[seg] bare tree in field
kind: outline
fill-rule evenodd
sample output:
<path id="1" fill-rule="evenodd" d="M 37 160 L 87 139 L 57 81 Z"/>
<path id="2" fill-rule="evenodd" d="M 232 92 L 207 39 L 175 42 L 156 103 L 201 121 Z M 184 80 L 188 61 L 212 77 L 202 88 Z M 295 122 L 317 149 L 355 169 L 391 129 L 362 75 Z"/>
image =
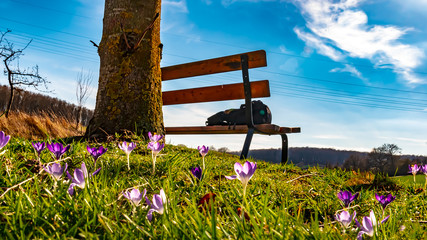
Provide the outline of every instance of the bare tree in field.
<path id="1" fill-rule="evenodd" d="M 97 97 L 95 110 L 86 132 L 86 137 L 101 136 L 107 133 L 112 133 L 138 130 L 146 135 L 150 131 L 162 134 L 164 131 L 162 109 L 161 76 L 160 62 L 161 56 L 160 27 L 160 20 L 161 0 L 105 0 L 105 9 L 103 21 L 103 34 L 99 46 L 92 42 L 97 47 L 100 58 L 100 70 Z"/>
<path id="2" fill-rule="evenodd" d="M 8 117 L 13 101 L 15 92 L 17 87 L 24 86 L 34 87 L 37 91 L 39 86 L 44 86 L 47 90 L 47 80 L 39 75 L 38 67 L 37 65 L 31 68 L 25 69 L 21 69 L 19 64 L 19 60 L 22 55 L 24 50 L 28 47 L 31 41 L 26 44 L 26 46 L 20 49 L 15 49 L 13 44 L 6 39 L 6 35 L 12 31 L 8 30 L 5 32 L 0 32 L 0 57 L 5 67 L 4 72 L 7 77 L 10 90 L 10 94 L 8 102 L 5 110 L 2 115 L 5 114 L 6 118 Z"/>
<path id="3" fill-rule="evenodd" d="M 77 82 L 76 90 L 77 106 L 76 125 L 76 129 L 78 129 L 78 127 L 82 120 L 82 114 L 83 108 L 88 98 L 91 94 L 91 87 L 90 87 L 93 81 L 93 75 L 91 71 L 85 73 L 83 69 L 82 69 L 80 73 L 77 75 L 76 84 Z"/>
<path id="4" fill-rule="evenodd" d="M 391 173 L 395 170 L 396 164 L 400 158 L 399 154 L 401 153 L 401 148 L 394 144 L 384 144 L 378 148 L 374 148 L 368 155 L 368 161 L 369 165 L 373 171 L 378 172 L 387 172 L 388 169 Z"/>

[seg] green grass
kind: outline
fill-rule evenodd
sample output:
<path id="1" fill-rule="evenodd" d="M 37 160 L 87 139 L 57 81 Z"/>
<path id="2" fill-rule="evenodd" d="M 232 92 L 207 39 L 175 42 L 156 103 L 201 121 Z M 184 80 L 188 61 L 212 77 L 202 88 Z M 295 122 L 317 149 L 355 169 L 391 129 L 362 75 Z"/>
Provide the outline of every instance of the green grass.
<path id="1" fill-rule="evenodd" d="M 413 175 L 402 176 L 392 177 L 401 183 L 408 186 L 414 186 L 414 183 L 416 186 L 423 187 L 426 181 L 426 178 L 424 174 L 417 174 L 415 178 L 415 183 L 414 180 Z"/>
<path id="2" fill-rule="evenodd" d="M 426 239 L 427 208 L 425 191 L 392 179 L 375 180 L 372 174 L 349 172 L 338 169 L 310 168 L 304 171 L 293 165 L 276 165 L 259 161 L 254 177 L 249 182 L 246 201 L 242 201 L 242 186 L 238 180 L 226 180 L 223 175 L 234 175 L 233 165 L 239 157 L 217 152 L 209 152 L 205 159 L 207 168 L 203 180 L 197 183 L 188 169 L 201 164 L 202 159 L 196 150 L 168 145 L 157 159 L 156 171 L 153 176 L 151 154 L 146 148 L 146 142 L 135 139 L 137 147 L 132 153 L 130 159 L 131 170 L 127 169 L 126 155 L 117 147 L 118 141 L 104 144 L 109 150 L 97 161 L 97 167 L 102 166 L 101 172 L 92 178 L 85 189 L 76 189 L 75 195 L 71 197 L 68 193 L 69 182 L 62 180 L 54 190 L 52 178 L 45 172 L 7 193 L 0 200 L 0 237 L 10 239 L 155 239 L 355 239 L 359 231 L 354 227 L 345 231 L 334 219 L 335 213 L 342 208 L 336 194 L 341 190 L 359 191 L 360 196 L 352 206 L 359 220 L 373 209 L 378 219 L 382 219 L 382 209 L 375 199 L 375 193 L 397 195 L 396 200 L 386 208 L 385 215 L 391 215 L 390 220 L 379 228 L 377 239 Z M 0 157 L 0 195 L 10 187 L 34 176 L 39 171 L 34 164 L 34 152 L 29 141 L 13 138 L 5 148 L 7 152 Z M 143 203 L 134 211 L 130 203 L 122 195 L 122 191 L 138 185 L 140 190 L 147 189 L 148 198 L 164 189 L 168 198 L 167 211 L 162 215 L 155 213 L 152 222 L 147 220 L 148 207 Z M 86 150 L 87 143 L 72 143 L 72 148 L 66 155 L 70 173 L 85 161 L 90 172 L 94 171 L 93 162 Z M 197 205 L 201 197 L 210 192 L 216 193 L 216 197 L 210 208 Z M 41 157 L 44 162 L 52 161 L 50 154 L 45 150 Z M 238 210 L 241 206 L 247 214 L 247 219 L 238 215 Z"/>

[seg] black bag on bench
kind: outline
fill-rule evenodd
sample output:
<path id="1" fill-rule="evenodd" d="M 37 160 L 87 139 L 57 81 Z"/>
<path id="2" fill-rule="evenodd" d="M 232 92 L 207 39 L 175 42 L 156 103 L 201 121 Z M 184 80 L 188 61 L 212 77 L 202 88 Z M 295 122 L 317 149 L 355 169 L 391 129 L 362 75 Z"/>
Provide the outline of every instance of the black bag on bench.
<path id="1" fill-rule="evenodd" d="M 245 114 L 246 108 L 245 104 L 242 104 L 239 109 L 230 109 L 223 111 L 217 113 L 208 118 L 206 122 L 206 126 L 221 125 L 243 125 L 247 124 Z M 256 101 L 252 101 L 252 105 L 253 121 L 254 124 L 271 124 L 272 118 L 271 112 L 267 105 L 266 105 L 259 100 L 254 100 Z"/>

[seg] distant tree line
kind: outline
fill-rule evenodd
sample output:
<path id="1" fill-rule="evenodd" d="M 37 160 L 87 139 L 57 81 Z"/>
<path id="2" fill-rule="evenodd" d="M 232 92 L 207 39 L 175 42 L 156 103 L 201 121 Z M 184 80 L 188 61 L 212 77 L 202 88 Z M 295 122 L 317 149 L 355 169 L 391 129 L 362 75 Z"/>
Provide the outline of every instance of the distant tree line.
<path id="1" fill-rule="evenodd" d="M 49 116 L 61 116 L 72 121 L 77 121 L 76 116 L 80 116 L 80 109 L 78 105 L 72 104 L 60 99 L 40 94 L 27 91 L 20 89 L 16 89 L 15 97 L 14 98 L 14 102 L 11 108 L 11 112 L 24 112 L 30 114 L 38 114 L 45 113 Z M 10 89 L 8 86 L 0 85 L 0 109 L 2 113 L 6 109 L 8 100 L 10 96 Z M 80 122 L 83 126 L 87 126 L 93 114 L 93 111 L 84 107 L 81 110 L 81 118 Z"/>
<path id="2" fill-rule="evenodd" d="M 301 147 L 289 148 L 289 156 L 288 163 L 292 163 L 300 167 L 305 168 L 309 166 L 330 167 L 340 167 L 349 170 L 353 170 L 368 171 L 386 173 L 390 176 L 408 174 L 408 164 L 427 164 L 427 156 L 405 155 L 401 155 L 400 148 L 394 144 L 383 144 L 382 146 L 372 149 L 371 152 L 363 152 L 343 150 L 338 150 L 330 148 L 321 148 Z M 249 151 L 249 156 L 255 159 L 262 160 L 273 163 L 280 163 L 281 159 L 281 149 L 258 149 Z M 229 152 L 238 155 L 241 153 L 239 152 Z"/>
<path id="3" fill-rule="evenodd" d="M 413 164 L 427 164 L 427 156 L 404 155 L 400 155 L 400 149 L 397 145 L 393 144 L 383 144 L 382 146 L 375 148 L 370 152 L 367 155 L 353 154 L 347 158 L 344 162 L 342 166 L 345 169 L 378 172 L 382 173 L 386 173 L 391 176 L 396 175 L 403 175 L 408 174 L 408 165 Z"/>

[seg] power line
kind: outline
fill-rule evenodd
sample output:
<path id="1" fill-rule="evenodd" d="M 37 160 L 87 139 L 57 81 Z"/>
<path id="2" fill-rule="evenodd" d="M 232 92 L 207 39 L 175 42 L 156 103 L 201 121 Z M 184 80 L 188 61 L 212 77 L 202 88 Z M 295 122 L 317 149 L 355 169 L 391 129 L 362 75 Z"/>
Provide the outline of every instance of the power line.
<path id="1" fill-rule="evenodd" d="M 299 87 L 303 89 L 311 89 L 314 91 L 326 92 L 330 92 L 334 93 L 335 92 L 342 93 L 346 93 L 358 95 L 363 95 L 376 97 L 383 98 L 387 98 L 391 99 L 396 100 L 396 96 L 392 96 L 373 94 L 366 93 L 351 91 L 344 91 L 333 89 L 321 88 L 303 84 L 279 82 L 274 81 L 273 85 L 278 85 L 284 87 L 285 85 L 290 86 L 293 90 L 295 87 Z M 426 104 L 427 106 L 427 99 L 409 98 L 400 96 L 399 99 L 403 99 L 411 101 L 416 101 L 412 103 L 419 104 Z M 419 101 L 419 103 L 415 102 Z"/>
<path id="2" fill-rule="evenodd" d="M 95 18 L 87 16 L 77 14 L 68 12 L 66 11 L 50 8 L 25 2 L 14 0 L 9 0 L 9 1 L 24 5 L 32 6 L 33 7 L 42 9 L 50 11 L 57 12 L 61 14 L 63 14 L 80 17 L 83 18 L 92 19 L 96 19 L 97 21 L 97 18 Z"/>
<path id="3" fill-rule="evenodd" d="M 40 26 L 32 24 L 25 23 L 18 21 L 2 17 L 0 17 L 0 19 L 6 20 L 7 21 L 16 23 L 29 26 L 36 28 L 42 29 L 46 30 L 60 33 L 72 36 L 86 39 L 90 40 L 91 39 L 97 39 L 95 38 L 90 38 L 90 37 L 77 34 L 61 31 L 50 28 Z"/>
<path id="4" fill-rule="evenodd" d="M 293 57 L 307 59 L 307 60 L 325 62 L 329 63 L 333 63 L 350 64 L 355 66 L 362 67 L 370 68 L 373 70 L 377 70 L 377 68 L 376 68 L 371 65 L 360 64 L 354 63 L 350 63 L 342 61 L 333 61 L 335 60 L 317 58 L 309 57 L 295 54 L 279 52 L 274 51 L 270 50 L 266 50 L 267 53 L 277 54 L 280 55 Z M 236 48 L 238 48 L 246 50 L 250 50 L 252 51 L 253 49 L 232 44 L 220 42 L 209 40 L 198 39 L 198 41 L 203 42 L 211 43 L 224 46 L 228 46 Z M 175 34 L 177 33 L 160 32 L 169 35 L 181 37 L 188 39 L 191 39 L 191 37 L 187 35 Z M 427 74 L 427 72 L 414 71 L 410 71 L 413 73 L 422 74 Z"/>
<path id="5" fill-rule="evenodd" d="M 411 103 L 399 101 L 394 101 L 380 98 L 376 98 L 360 96 L 351 96 L 347 95 L 344 93 L 334 93 L 317 90 L 311 90 L 296 88 L 288 89 L 290 88 L 283 88 L 275 86 L 274 90 L 278 90 L 279 89 L 287 91 L 296 92 L 308 93 L 311 95 L 319 96 L 336 97 L 340 98 L 356 100 L 371 103 L 375 103 L 375 104 L 379 103 L 386 104 L 395 104 L 392 106 L 401 105 L 399 106 L 420 107 L 427 108 L 427 104 L 417 103 Z"/>
<path id="6" fill-rule="evenodd" d="M 331 99 L 329 98 L 315 97 L 304 95 L 292 93 L 287 93 L 272 91 L 275 94 L 283 96 L 288 96 L 292 97 L 305 99 L 317 101 L 334 103 L 348 105 L 352 105 L 366 107 L 393 110 L 412 112 L 416 112 L 427 113 L 427 111 L 423 109 L 409 108 L 394 107 L 385 105 L 379 105 L 364 103 L 359 103 L 351 101 Z"/>
<path id="7" fill-rule="evenodd" d="M 329 80 L 311 77 L 301 76 L 291 74 L 268 71 L 256 69 L 252 70 L 255 71 L 274 74 L 285 76 L 307 79 L 320 82 L 326 82 L 336 84 L 346 85 L 353 86 L 368 88 L 371 88 L 383 90 L 400 92 L 427 95 L 427 93 L 423 92 L 405 90 L 389 88 L 380 87 L 372 86 L 367 86 L 359 84 L 351 83 L 346 83 Z"/>
<path id="8" fill-rule="evenodd" d="M 89 41 L 87 41 L 87 49 L 83 48 L 84 45 L 78 44 L 75 42 L 66 41 L 62 39 L 57 39 L 55 38 L 42 36 L 37 34 L 22 32 L 23 31 L 18 31 L 14 29 L 14 30 L 9 33 L 9 34 L 23 37 L 27 37 L 29 39 L 39 39 L 40 41 L 44 41 L 57 42 L 58 44 L 65 45 L 72 47 L 80 48 L 80 49 L 88 51 L 89 49 L 93 49 L 92 44 L 91 45 Z M 3 31 L 9 29 L 3 26 L 0 26 L 0 28 L 6 29 Z M 17 33 L 21 33 L 22 34 L 17 34 Z"/>

